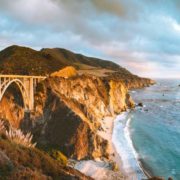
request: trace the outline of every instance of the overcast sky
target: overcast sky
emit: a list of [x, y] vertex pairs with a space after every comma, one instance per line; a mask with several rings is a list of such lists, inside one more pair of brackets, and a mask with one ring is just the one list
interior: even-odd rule
[[28, 0], [0, 0], [0, 49], [14, 44], [31, 47], [35, 49], [40, 49], [44, 47], [62, 47], [80, 53], [91, 56], [112, 60], [136, 74], [149, 77], [180, 77], [180, 0]]

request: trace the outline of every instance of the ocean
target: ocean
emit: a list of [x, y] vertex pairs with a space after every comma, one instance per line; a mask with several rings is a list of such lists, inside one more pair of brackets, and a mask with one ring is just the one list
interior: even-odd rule
[[145, 88], [132, 91], [130, 93], [136, 103], [142, 102], [144, 107], [137, 107], [133, 110], [124, 113], [118, 116], [115, 120], [113, 134], [113, 142], [115, 146], [117, 151], [121, 155], [123, 167], [127, 173], [132, 177], [131, 179], [145, 179], [145, 174], [143, 170], [147, 173], [152, 176], [162, 176], [166, 178], [171, 177], [175, 180], [180, 180], [180, 85], [180, 80], [174, 79], [158, 79], [156, 84], [150, 87]]

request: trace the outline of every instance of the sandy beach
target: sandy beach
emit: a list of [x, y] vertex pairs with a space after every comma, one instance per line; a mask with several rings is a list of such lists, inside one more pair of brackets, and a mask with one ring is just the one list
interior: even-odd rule
[[[98, 134], [109, 142], [109, 148], [110, 160], [108, 161], [103, 161], [99, 159], [93, 160], [86, 160], [77, 162], [74, 167], [78, 170], [87, 175], [97, 180], [107, 180], [105, 179], [112, 180], [116, 179], [123, 180], [134, 180], [138, 179], [138, 177], [135, 171], [129, 167], [128, 168], [128, 172], [124, 167], [123, 169], [123, 164], [122, 159], [120, 155], [117, 151], [114, 143], [112, 138], [114, 125], [117, 116], [112, 116], [114, 117], [105, 117], [102, 121], [102, 126], [101, 126], [103, 130], [99, 130], [98, 133]], [[117, 171], [112, 170], [112, 167], [109, 166], [110, 162], [109, 164], [110, 161], [114, 162], [118, 168]]]
[[117, 171], [113, 171], [111, 167], [109, 166], [109, 162], [107, 161], [102, 161], [98, 159], [94, 160], [86, 160], [77, 162], [74, 167], [78, 170], [87, 175], [90, 176], [95, 179], [100, 180], [106, 180], [104, 179], [112, 180], [116, 179], [123, 180], [134, 180], [138, 179], [135, 172], [131, 171], [134, 173], [128, 174], [126, 172], [124, 168], [123, 170], [123, 165], [122, 160], [120, 156], [116, 150], [115, 146], [112, 140], [113, 129], [114, 125], [114, 121], [116, 118], [116, 116], [112, 117], [105, 117], [102, 121], [102, 129], [104, 130], [98, 131], [98, 134], [109, 142], [109, 147], [110, 161], [115, 162], [118, 169]]
[[[98, 133], [98, 134], [109, 142], [109, 148], [108, 150], [110, 155], [110, 161], [104, 161], [100, 160], [101, 159], [91, 160], [86, 160], [77, 162], [74, 167], [78, 170], [87, 175], [97, 180], [104, 180], [106, 179], [111, 180], [116, 179], [123, 180], [127, 179], [127, 175], [126, 177], [125, 173], [122, 168], [122, 163], [119, 155], [118, 155], [112, 142], [112, 135], [114, 123], [113, 124], [115, 117], [105, 117], [102, 121], [102, 122], [101, 126], [103, 130], [99, 130]], [[111, 166], [110, 168], [110, 162], [111, 161], [112, 161], [116, 163], [118, 167], [118, 171], [113, 171]]]

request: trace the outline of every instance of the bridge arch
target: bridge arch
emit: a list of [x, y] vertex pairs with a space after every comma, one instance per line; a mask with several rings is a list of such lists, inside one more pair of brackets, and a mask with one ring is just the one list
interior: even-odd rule
[[25, 111], [34, 111], [34, 92], [35, 94], [37, 84], [42, 81], [46, 79], [46, 76], [35, 76], [17, 75], [1, 75], [0, 73], [0, 100], [1, 102], [2, 98], [4, 95], [9, 86], [13, 83], [15, 83], [18, 87], [22, 95], [24, 105], [25, 109]]
[[22, 81], [18, 79], [12, 79], [12, 80], [5, 82], [1, 85], [1, 89], [0, 100], [1, 101], [5, 93], [10, 86], [14, 83], [16, 84], [20, 91], [22, 96], [25, 110], [28, 110], [29, 108], [29, 99], [28, 94], [24, 85]]

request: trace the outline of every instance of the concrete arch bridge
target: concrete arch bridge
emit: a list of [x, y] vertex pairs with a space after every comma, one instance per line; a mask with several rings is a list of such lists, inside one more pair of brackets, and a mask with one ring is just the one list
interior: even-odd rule
[[33, 76], [15, 75], [0, 75], [0, 101], [1, 101], [3, 97], [9, 86], [10, 86], [14, 83], [16, 84], [20, 91], [22, 95], [25, 109], [25, 111], [33, 111], [34, 109], [34, 95], [37, 84], [38, 83], [47, 78], [44, 76]]

